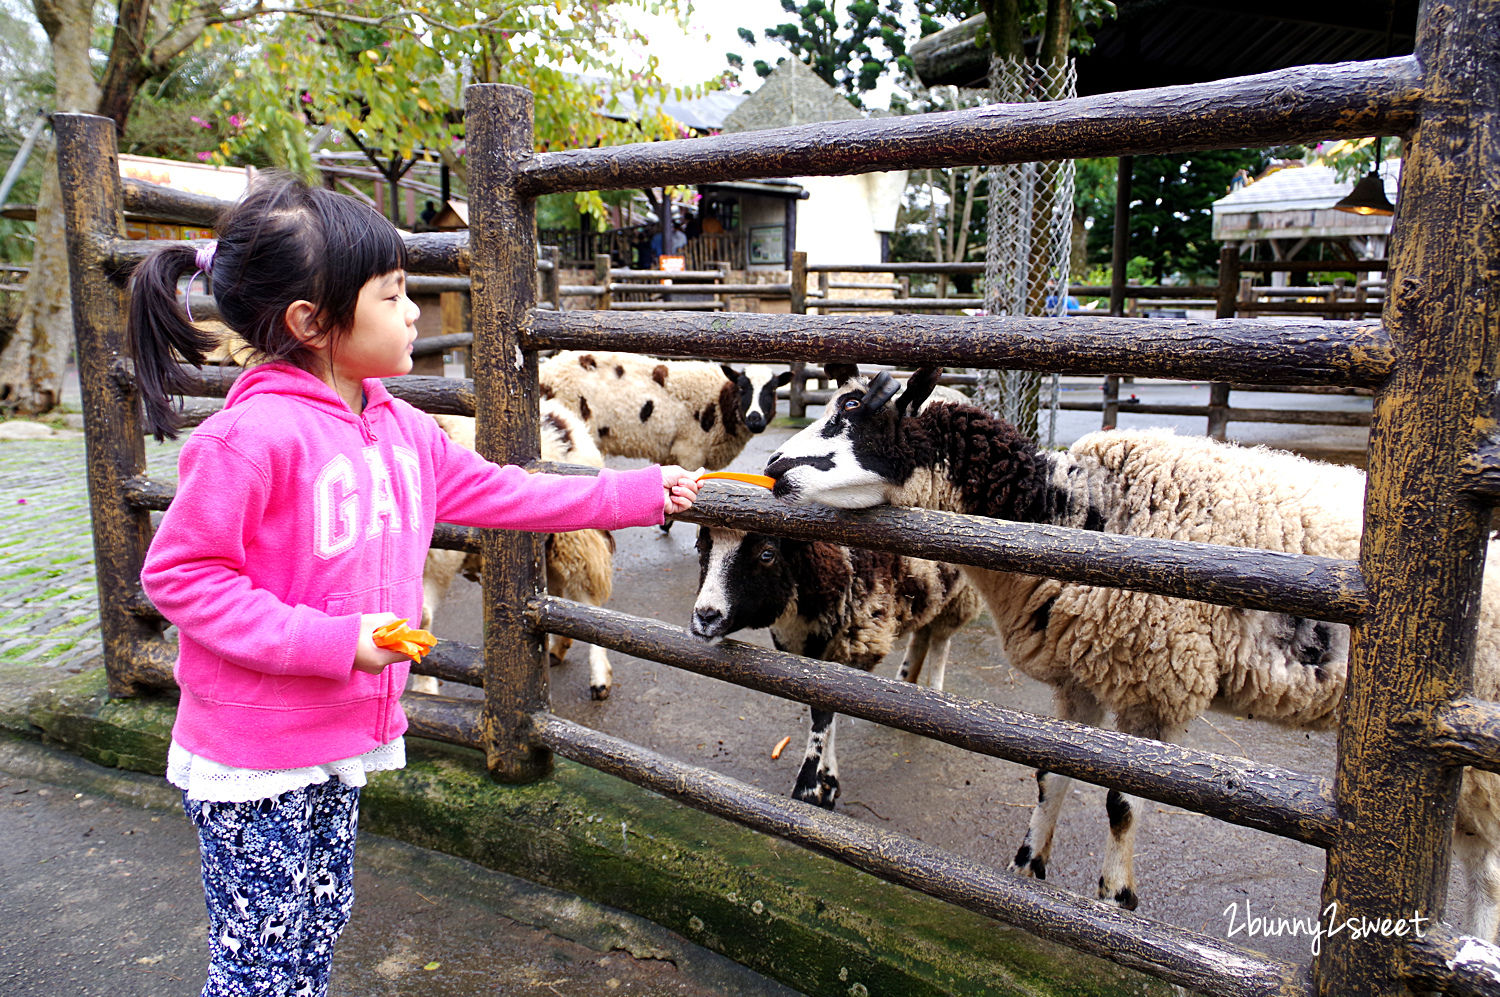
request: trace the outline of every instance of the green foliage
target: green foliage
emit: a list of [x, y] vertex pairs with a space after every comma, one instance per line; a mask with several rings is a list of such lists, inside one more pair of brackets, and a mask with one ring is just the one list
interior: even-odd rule
[[[685, 18], [685, 0], [507, 5], [493, 9], [445, 0], [407, 4], [329, 0], [295, 15], [211, 29], [204, 38], [206, 48], [231, 47], [237, 54], [221, 97], [221, 120], [234, 115], [241, 121], [217, 146], [199, 150], [215, 161], [229, 161], [258, 145], [281, 164], [307, 172], [312, 168], [311, 135], [323, 143], [356, 145], [381, 167], [402, 161], [443, 158], [463, 174], [463, 88], [472, 83], [506, 83], [528, 88], [534, 95], [536, 147], [539, 151], [678, 137], [673, 122], [658, 110], [626, 123], [599, 116], [611, 94], [626, 94], [641, 108], [669, 94], [657, 75], [657, 58], [648, 55], [643, 66], [629, 48], [646, 42], [629, 24], [627, 16], [636, 11]], [[576, 197], [582, 208], [602, 218], [604, 206], [595, 193]]]
[[[1268, 161], [1265, 150], [1229, 150], [1158, 156], [1141, 156], [1134, 159], [1130, 221], [1130, 253], [1149, 262], [1149, 271], [1131, 274], [1155, 282], [1179, 276], [1186, 282], [1211, 278], [1217, 271], [1218, 244], [1212, 240], [1211, 203], [1228, 193], [1230, 180], [1240, 168], [1257, 174]], [[1075, 208], [1090, 222], [1088, 243], [1090, 260], [1108, 260], [1111, 254], [1115, 203], [1113, 172], [1116, 160], [1089, 161], [1089, 184], [1075, 186]]]

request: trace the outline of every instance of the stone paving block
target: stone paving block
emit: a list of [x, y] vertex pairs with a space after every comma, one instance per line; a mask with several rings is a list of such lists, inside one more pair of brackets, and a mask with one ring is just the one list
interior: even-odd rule
[[[30, 438], [0, 439], [0, 508], [6, 528], [0, 536], [0, 635], [0, 653], [15, 663], [69, 667], [98, 656], [102, 645], [98, 619], [98, 604], [84, 441], [81, 434], [55, 434]], [[157, 481], [175, 482], [179, 443], [147, 444], [147, 474]]]

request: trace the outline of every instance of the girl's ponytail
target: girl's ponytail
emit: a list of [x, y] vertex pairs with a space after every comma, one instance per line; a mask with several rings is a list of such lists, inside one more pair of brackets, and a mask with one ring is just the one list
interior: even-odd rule
[[193, 326], [177, 301], [177, 284], [182, 277], [201, 269], [193, 244], [183, 243], [161, 248], [147, 257], [136, 269], [131, 280], [127, 335], [134, 357], [137, 381], [142, 397], [145, 427], [158, 441], [177, 437], [179, 404], [171, 399], [189, 388], [192, 380], [181, 368], [182, 362], [201, 368], [207, 356], [218, 344], [214, 336]]

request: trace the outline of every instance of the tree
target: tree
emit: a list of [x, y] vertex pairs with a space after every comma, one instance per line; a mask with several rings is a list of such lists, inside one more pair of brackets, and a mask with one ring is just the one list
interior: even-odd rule
[[[1267, 150], [1228, 150], [1135, 157], [1131, 176], [1130, 255], [1148, 260], [1143, 276], [1151, 283], [1179, 276], [1188, 281], [1212, 278], [1217, 270], [1218, 245], [1212, 238], [1212, 202], [1226, 194], [1235, 171], [1245, 169], [1253, 175], [1263, 170], [1269, 159]], [[1099, 259], [1109, 259], [1116, 192], [1109, 183], [1096, 185], [1090, 210], [1097, 212], [1089, 233], [1090, 255]]]
[[[54, 111], [99, 113], [113, 118], [121, 132], [142, 84], [165, 71], [194, 44], [208, 25], [241, 16], [244, 9], [214, 4], [166, 4], [143, 0], [124, 0], [115, 8], [113, 20], [106, 22], [107, 49], [96, 70], [96, 5], [90, 0], [33, 0], [33, 12], [48, 37], [54, 85]], [[49, 154], [38, 195], [34, 236], [36, 248], [16, 329], [0, 353], [0, 406], [25, 414], [47, 411], [60, 401], [66, 361], [73, 339], [65, 243], [55, 164]]]
[[[461, 94], [467, 82], [506, 82], [529, 86], [537, 93], [537, 135], [549, 147], [668, 136], [671, 125], [662, 114], [647, 114], [631, 125], [600, 120], [600, 87], [560, 68], [570, 61], [583, 72], [603, 73], [642, 103], [659, 90], [654, 56], [638, 73], [626, 73], [624, 45], [633, 38], [622, 11], [678, 12], [681, 0], [641, 0], [569, 5], [515, 5], [493, 15], [453, 2], [398, 4], [331, 0], [307, 7], [263, 0], [224, 4], [123, 0], [115, 7], [86, 0], [33, 0], [33, 12], [47, 35], [55, 88], [53, 110], [107, 114], [122, 132], [145, 84], [170, 73], [196, 45], [219, 52], [229, 82], [207, 127], [219, 139], [200, 158], [222, 161], [273, 154], [283, 165], [309, 166], [308, 134], [319, 125], [362, 143], [395, 174], [417, 154], [442, 154], [463, 170], [452, 141], [462, 135]], [[36, 251], [17, 329], [0, 351], [0, 406], [25, 414], [44, 411], [58, 404], [72, 333], [64, 236], [55, 166], [49, 160], [37, 198]]]
[[[365, 153], [392, 185], [418, 160], [439, 158], [464, 178], [462, 101], [465, 86], [472, 83], [507, 83], [527, 87], [535, 94], [535, 132], [539, 150], [679, 137], [674, 122], [660, 111], [646, 111], [630, 122], [601, 116], [623, 94], [641, 109], [666, 96], [669, 89], [657, 78], [657, 57], [648, 55], [644, 65], [630, 69], [629, 45], [646, 41], [629, 24], [634, 10], [685, 19], [685, 3], [676, 0], [508, 5], [496, 9], [444, 0], [408, 4], [327, 0], [300, 17], [267, 21], [256, 29], [253, 48], [245, 49], [223, 94], [223, 118], [234, 118], [234, 129], [217, 148], [205, 150], [216, 161], [230, 160], [257, 142], [274, 149], [279, 160], [310, 172], [314, 131], [332, 144], [347, 141]], [[578, 195], [579, 208], [602, 220], [604, 204], [594, 192]], [[206, 45], [233, 43], [241, 36], [225, 25], [208, 33]]]

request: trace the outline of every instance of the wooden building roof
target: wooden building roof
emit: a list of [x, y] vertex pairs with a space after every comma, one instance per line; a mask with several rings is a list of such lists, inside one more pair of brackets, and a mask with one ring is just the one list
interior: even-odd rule
[[[1117, 15], [1094, 30], [1092, 50], [1076, 58], [1079, 96], [1175, 85], [1263, 73], [1296, 65], [1372, 59], [1411, 53], [1414, 41], [1418, 0], [1373, 0], [1358, 5], [1335, 0], [1261, 0], [1252, 4], [1229, 0], [1116, 0]], [[917, 41], [909, 49], [918, 78], [926, 85], [985, 86], [989, 55], [977, 36], [984, 19], [981, 15]]]

